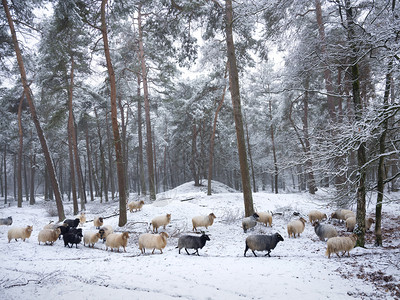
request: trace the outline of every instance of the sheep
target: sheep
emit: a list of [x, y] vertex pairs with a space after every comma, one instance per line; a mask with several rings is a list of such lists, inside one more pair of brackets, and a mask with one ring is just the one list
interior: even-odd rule
[[[346, 219], [346, 227], [348, 232], [353, 232], [356, 224], [356, 217], [348, 217], [350, 218]], [[372, 219], [374, 218], [366, 218], [365, 221], [365, 230], [368, 231], [372, 225], [372, 224], [376, 222]]]
[[99, 230], [100, 236], [100, 238], [104, 240], [102, 241], [104, 242], [109, 234], [113, 233], [114, 231], [111, 225], [104, 225], [106, 226], [102, 226]]
[[320, 221], [317, 221], [313, 223], [314, 229], [315, 232], [321, 241], [325, 241], [325, 239], [328, 239], [332, 237], [336, 237], [338, 235], [337, 231], [332, 225], [328, 224], [322, 224], [318, 222]]
[[165, 230], [167, 224], [169, 224], [171, 219], [171, 214], [167, 214], [164, 216], [159, 216], [152, 219], [151, 223], [153, 227], [153, 232], [158, 232], [158, 228], [162, 226]]
[[86, 216], [84, 212], [82, 212], [79, 217], [80, 221], [80, 224], [82, 227], [85, 222], [86, 224]]
[[308, 213], [309, 220], [311, 224], [315, 221], [321, 221], [325, 219], [327, 219], [327, 215], [317, 210], [313, 210]]
[[108, 249], [108, 247], [110, 247], [112, 252], [115, 247], [117, 250], [118, 253], [119, 251], [119, 247], [123, 247], [124, 251], [125, 252], [126, 252], [126, 248], [129, 236], [129, 234], [128, 232], [124, 232], [120, 234], [116, 233], [109, 234], [106, 240], [106, 252]]
[[90, 247], [94, 248], [94, 244], [101, 238], [101, 234], [98, 232], [85, 232], [84, 237], [83, 235], [84, 245], [85, 247], [87, 243], [90, 249]]
[[350, 250], [354, 248], [357, 240], [357, 235], [353, 234], [347, 237], [333, 237], [327, 240], [327, 249], [325, 255], [329, 258], [332, 253], [335, 253], [339, 258], [339, 252], [343, 252], [342, 256], [344, 256], [346, 252], [349, 254]]
[[200, 237], [196, 236], [186, 235], [181, 236], [178, 240], [178, 246], [175, 248], [179, 248], [179, 255], [181, 250], [183, 247], [189, 256], [189, 253], [187, 249], [193, 249], [197, 250], [192, 254], [197, 254], [199, 257], [198, 249], [200, 248], [201, 249], [205, 246], [206, 242], [206, 241], [210, 241], [210, 237], [203, 232], [202, 231], [202, 235]]
[[331, 214], [331, 218], [333, 219], [337, 219], [341, 222], [346, 220], [345, 218], [346, 214], [353, 213], [351, 210], [343, 209], [339, 209], [337, 210], [333, 213]]
[[242, 227], [244, 231], [244, 233], [246, 233], [248, 229], [255, 227], [257, 223], [258, 218], [259, 220], [259, 215], [256, 213], [255, 213], [251, 216], [247, 217], [242, 220]]
[[259, 214], [259, 219], [256, 221], [263, 223], [267, 226], [270, 225], [268, 226], [272, 227], [272, 215], [270, 213], [266, 212], [257, 212], [258, 216]]
[[59, 228], [61, 233], [60, 232], [59, 239], [61, 239], [61, 235], [62, 236], [68, 232], [69, 232], [70, 226], [64, 223], [63, 222], [60, 226], [60, 223], [53, 224], [51, 221], [50, 223], [44, 226], [43, 229], [50, 229], [54, 230], [58, 228]]
[[100, 229], [101, 226], [103, 226], [103, 217], [95, 217], [93, 221], [94, 223], [94, 227], [95, 225], [96, 229]]
[[166, 247], [167, 242], [167, 238], [170, 236], [165, 232], [161, 232], [160, 234], [156, 234], [146, 233], [140, 235], [138, 240], [139, 248], [142, 254], [146, 253], [145, 252], [145, 249], [153, 249], [152, 254], [154, 254], [155, 249], [161, 250], [160, 251], [162, 255], [162, 249]]
[[[69, 248], [72, 248], [74, 243], [75, 244], [77, 249], [77, 245], [81, 242], [82, 238], [82, 234], [71, 232], [69, 232], [63, 235], [64, 244], [64, 248], [65, 247], [68, 245]], [[70, 243], [71, 245], [71, 246], [69, 245]]]
[[302, 232], [304, 231], [306, 220], [302, 217], [301, 217], [297, 220], [292, 221], [287, 224], [287, 228], [289, 239], [293, 234], [293, 238], [295, 238], [297, 233], [298, 237], [299, 237]]
[[144, 205], [144, 201], [142, 200], [138, 201], [133, 201], [129, 203], [128, 204], [128, 208], [130, 212], [132, 212], [134, 208], [136, 212], [137, 211], [140, 211], [143, 205]]
[[13, 222], [11, 215], [10, 217], [4, 218], [0, 218], [0, 225], [8, 225], [6, 226], [12, 225], [12, 221]]
[[14, 239], [17, 241], [17, 239], [21, 238], [24, 241], [30, 237], [33, 230], [33, 225], [31, 226], [28, 225], [27, 227], [13, 227], [8, 230], [8, 242], [10, 243], [11, 240]]
[[284, 241], [283, 237], [278, 233], [276, 233], [272, 235], [251, 235], [246, 238], [244, 256], [246, 257], [246, 253], [250, 248], [254, 255], [255, 256], [257, 256], [255, 252], [254, 253], [255, 250], [260, 251], [268, 251], [266, 255], [264, 256], [269, 256], [270, 258], [270, 254], [271, 250], [275, 248], [279, 241]]
[[352, 217], [356, 217], [355, 213], [351, 211], [351, 212], [346, 213], [344, 216], [344, 220], [348, 220], [347, 219]]
[[60, 228], [55, 228], [57, 229], [43, 229], [39, 232], [38, 237], [39, 246], [41, 242], [45, 242], [43, 243], [47, 244], [47, 242], [50, 242], [50, 245], [53, 245], [54, 242], [57, 241], [61, 232]]
[[206, 229], [213, 224], [214, 220], [216, 217], [213, 212], [208, 215], [204, 216], [196, 216], [192, 218], [193, 231], [197, 231], [197, 227], [205, 227]]
[[73, 228], [75, 228], [79, 225], [80, 221], [80, 220], [81, 219], [77, 218], [73, 220], [72, 219], [68, 219], [64, 220], [64, 222], [63, 223], [68, 225], [69, 226]]

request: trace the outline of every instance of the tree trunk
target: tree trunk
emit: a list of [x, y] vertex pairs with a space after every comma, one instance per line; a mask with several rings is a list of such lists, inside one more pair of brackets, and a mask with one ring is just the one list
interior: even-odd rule
[[[81, 175], [81, 171], [79, 154], [77, 146], [77, 138], [75, 132], [73, 109], [72, 101], [73, 99], [74, 77], [74, 60], [71, 56], [71, 66], [69, 86], [68, 93], [68, 99], [69, 117], [68, 121], [69, 125], [70, 137], [71, 145], [73, 153], [72, 161], [75, 161], [75, 167], [77, 178], [77, 184], [79, 191], [81, 206], [81, 211], [85, 211], [85, 197], [83, 187], [83, 180]], [[74, 215], [78, 215], [78, 202], [74, 203]], [[76, 198], [76, 194], [75, 197]]]
[[[385, 157], [384, 155], [385, 151], [385, 147], [386, 137], [388, 126], [388, 117], [384, 116], [385, 118], [382, 124], [382, 133], [379, 139], [379, 154], [380, 154], [378, 166], [377, 179], [377, 198], [376, 209], [375, 232], [375, 246], [382, 246], [382, 234], [381, 227], [382, 211], [382, 207], [384, 192], [384, 182], [386, 173], [385, 170]], [[391, 59], [388, 65], [388, 70], [386, 75], [386, 79], [384, 97], [384, 101], [383, 110], [386, 111], [389, 105], [389, 98], [391, 82], [391, 75], [393, 64]]]
[[8, 196], [7, 172], [7, 144], [4, 144], [4, 153], [3, 157], [4, 175], [4, 204], [7, 204]]
[[[105, 116], [106, 124], [106, 128], [108, 155], [109, 168], [108, 175], [108, 181], [110, 185], [111, 189], [111, 196], [112, 200], [114, 200], [115, 194], [114, 175], [113, 167], [112, 150], [112, 145], [113, 141], [110, 134], [109, 130], [108, 115], [107, 110]], [[121, 146], [121, 156], [122, 154], [122, 144]], [[105, 200], [108, 201], [108, 199]], [[123, 157], [122, 160], [123, 162]]]
[[235, 51], [233, 37], [233, 17], [232, 0], [226, 0], [226, 32], [227, 54], [229, 65], [230, 89], [232, 101], [235, 124], [237, 139], [239, 158], [243, 192], [244, 199], [245, 215], [246, 217], [252, 215], [254, 212], [253, 202], [248, 165], [242, 117], [240, 96], [239, 81], [239, 76], [236, 61]]
[[138, 154], [139, 166], [140, 186], [141, 194], [145, 196], [147, 195], [146, 189], [145, 174], [144, 170], [143, 151], [143, 147], [142, 126], [142, 113], [141, 100], [140, 85], [141, 79], [140, 81], [140, 76], [138, 73], [137, 78], [137, 83], [138, 85], [137, 90], [138, 104], [137, 108], [138, 108], [137, 114], [138, 130], [138, 138], [139, 150], [138, 148], [139, 153]]
[[73, 213], [74, 215], [78, 214], [79, 208], [78, 209], [78, 204], [76, 186], [75, 168], [74, 164], [73, 145], [73, 123], [71, 114], [69, 111], [68, 124], [68, 144], [69, 154], [70, 174], [70, 178], [72, 194], [73, 204]]
[[94, 201], [93, 186], [92, 178], [93, 166], [91, 156], [92, 155], [90, 145], [90, 140], [89, 133], [88, 124], [86, 124], [85, 132], [86, 138], [86, 145], [88, 165], [88, 182], [89, 186], [90, 196], [91, 201]]
[[139, 42], [139, 53], [141, 66], [143, 86], [144, 98], [145, 109], [146, 129], [146, 138], [147, 142], [146, 146], [146, 150], [148, 166], [149, 187], [150, 199], [152, 200], [156, 200], [155, 185], [154, 163], [153, 156], [152, 136], [151, 123], [150, 112], [149, 95], [147, 81], [147, 72], [145, 59], [144, 55], [143, 36], [141, 20], [141, 6], [139, 3], [138, 16], [138, 20]]
[[33, 101], [31, 97], [31, 91], [28, 85], [26, 77], [26, 72], [24, 66], [23, 61], [18, 42], [12, 18], [8, 7], [7, 0], [1, 0], [6, 14], [10, 29], [12, 37], [17, 58], [17, 60], [21, 76], [21, 79], [24, 90], [30, 109], [31, 115], [37, 131], [38, 136], [46, 162], [47, 168], [50, 175], [55, 196], [59, 220], [60, 221], [64, 220], [65, 218], [64, 210], [57, 180], [52, 160], [48, 149], [46, 140], [39, 121]]
[[253, 190], [255, 194], [257, 192], [257, 188], [255, 179], [255, 175], [253, 163], [252, 154], [250, 144], [250, 140], [248, 131], [248, 127], [246, 117], [245, 120], [245, 124], [246, 140], [248, 149], [249, 159], [250, 161], [251, 175], [253, 183]]
[[23, 144], [23, 132], [21, 115], [22, 113], [22, 106], [24, 99], [24, 94], [23, 94], [20, 100], [18, 111], [18, 117], [19, 141], [18, 158], [17, 175], [18, 195], [18, 207], [22, 207], [22, 164]]
[[35, 203], [35, 179], [36, 161], [36, 155], [34, 154], [32, 154], [30, 158], [31, 165], [30, 180], [30, 205], [36, 204]]
[[197, 162], [197, 136], [198, 132], [196, 124], [193, 124], [192, 127], [192, 137], [191, 154], [191, 158], [190, 165], [194, 181], [194, 185], [196, 186], [200, 186], [199, 177], [196, 166]]
[[107, 64], [107, 68], [109, 76], [110, 82], [111, 113], [112, 121], [112, 125], [114, 137], [115, 153], [116, 157], [117, 171], [119, 194], [119, 221], [118, 225], [121, 227], [127, 223], [126, 202], [125, 183], [124, 168], [124, 164], [122, 154], [121, 143], [118, 125], [117, 112], [116, 86], [114, 69], [113, 68], [110, 55], [109, 48], [107, 31], [105, 15], [105, 6], [108, 0], [102, 0], [101, 9], [101, 29], [103, 38], [105, 55]]
[[119, 96], [118, 99], [118, 106], [120, 111], [121, 121], [121, 140], [122, 146], [121, 144], [122, 150], [122, 155], [124, 163], [124, 174], [125, 190], [127, 199], [129, 199], [129, 195], [128, 182], [129, 184], [128, 176], [128, 172], [127, 168], [128, 164], [128, 160], [126, 148], [127, 140], [127, 124], [128, 120], [125, 120], [125, 116], [124, 109], [122, 103], [121, 96]]
[[96, 121], [97, 129], [99, 140], [100, 160], [101, 175], [100, 186], [100, 190], [99, 188], [100, 194], [100, 202], [102, 203], [103, 196], [103, 192], [104, 190], [105, 201], [108, 202], [108, 186], [106, 176], [105, 158], [104, 153], [104, 148], [102, 142], [102, 138], [100, 124], [98, 113], [96, 108], [94, 108], [94, 112], [96, 117]]
[[[355, 41], [356, 39], [355, 26], [353, 18], [353, 13], [350, 0], [345, 0], [345, 6], [347, 21], [348, 38], [351, 44], [351, 61], [352, 83], [353, 100], [355, 116], [355, 121], [357, 122], [361, 121], [363, 112], [362, 111], [362, 105], [360, 93], [360, 87], [358, 61], [358, 48]], [[357, 200], [357, 213], [356, 218], [357, 224], [355, 232], [358, 235], [357, 246], [365, 247], [365, 224], [366, 202], [366, 189], [365, 185], [366, 177], [366, 171], [364, 166], [366, 163], [366, 143], [361, 141], [357, 151], [358, 173]]]
[[207, 175], [208, 183], [208, 190], [207, 195], [211, 195], [212, 193], [212, 184], [211, 186], [213, 167], [214, 148], [215, 140], [216, 127], [217, 125], [218, 115], [222, 107], [225, 97], [227, 85], [226, 82], [228, 71], [229, 66], [228, 61], [225, 68], [224, 80], [224, 84], [222, 96], [215, 113], [213, 125], [213, 128], [210, 140], [209, 165], [208, 163], [208, 177]]
[[270, 99], [269, 101], [269, 109], [271, 125], [270, 126], [270, 133], [271, 137], [272, 149], [274, 165], [274, 173], [273, 175], [274, 179], [272, 187], [273, 185], [273, 191], [276, 193], [274, 194], [278, 194], [278, 168], [276, 152], [275, 140], [274, 133], [274, 129], [272, 121], [273, 120], [272, 113], [272, 103]]

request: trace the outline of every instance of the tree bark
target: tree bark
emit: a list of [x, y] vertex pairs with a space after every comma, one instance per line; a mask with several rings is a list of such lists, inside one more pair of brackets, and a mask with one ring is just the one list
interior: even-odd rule
[[12, 18], [8, 7], [7, 0], [1, 0], [6, 14], [10, 29], [13, 41], [16, 54], [21, 77], [21, 79], [25, 94], [29, 105], [32, 118], [36, 128], [39, 140], [41, 144], [42, 150], [45, 157], [47, 168], [52, 181], [52, 185], [54, 192], [56, 200], [56, 204], [58, 213], [59, 221], [63, 221], [65, 218], [64, 210], [57, 180], [53, 164], [48, 148], [46, 140], [39, 121], [33, 101], [31, 97], [31, 91], [29, 87], [27, 82], [26, 73], [14, 26]]
[[147, 81], [147, 72], [145, 59], [144, 55], [143, 36], [141, 20], [141, 5], [139, 5], [138, 14], [138, 21], [139, 43], [139, 54], [141, 66], [143, 87], [144, 97], [145, 110], [146, 128], [146, 142], [147, 140], [146, 149], [148, 168], [149, 186], [150, 200], [156, 200], [155, 185], [154, 162], [153, 156], [152, 133], [151, 125], [150, 110], [149, 95]]
[[101, 7], [101, 28], [103, 39], [104, 45], [104, 49], [110, 82], [111, 113], [112, 121], [112, 126], [114, 137], [114, 142], [116, 159], [117, 169], [118, 182], [119, 196], [119, 225], [120, 227], [124, 226], [127, 222], [126, 203], [125, 182], [124, 169], [124, 164], [122, 154], [121, 143], [118, 125], [117, 112], [116, 86], [114, 69], [113, 68], [110, 55], [107, 31], [105, 15], [105, 7], [108, 0], [102, 0]]
[[137, 80], [138, 88], [137, 86], [138, 107], [137, 105], [138, 110], [137, 114], [138, 130], [138, 139], [139, 147], [138, 151], [139, 151], [138, 155], [139, 165], [140, 186], [141, 194], [145, 196], [146, 196], [147, 193], [146, 188], [145, 173], [144, 169], [143, 152], [143, 146], [142, 125], [142, 110], [141, 101], [140, 84], [141, 80], [140, 79], [140, 74], [138, 74], [137, 76]]
[[[382, 124], [382, 131], [381, 135], [379, 139], [379, 154], [380, 154], [377, 173], [377, 198], [376, 209], [375, 232], [375, 246], [382, 246], [382, 233], [381, 229], [382, 213], [382, 207], [384, 192], [384, 182], [386, 173], [385, 170], [385, 158], [384, 154], [386, 149], [385, 145], [389, 119], [385, 116], [385, 118]], [[388, 66], [388, 70], [387, 70], [385, 87], [384, 98], [383, 110], [386, 111], [389, 106], [389, 98], [391, 82], [391, 75], [393, 64], [392, 60], [390, 60]]]
[[278, 168], [276, 152], [275, 140], [274, 133], [274, 129], [272, 121], [273, 120], [272, 113], [272, 104], [270, 99], [269, 101], [269, 109], [271, 125], [270, 126], [270, 133], [271, 137], [272, 149], [274, 165], [274, 172], [273, 177], [274, 179], [273, 190], [275, 194], [278, 194]]
[[210, 140], [209, 165], [208, 163], [208, 177], [207, 175], [208, 183], [208, 190], [207, 195], [212, 195], [212, 187], [211, 180], [212, 182], [213, 162], [214, 152], [215, 140], [215, 136], [218, 117], [218, 115], [222, 107], [225, 98], [226, 90], [227, 86], [226, 81], [228, 74], [228, 70], [229, 66], [227, 61], [227, 63], [225, 68], [224, 79], [224, 84], [222, 96], [215, 113], [213, 125], [213, 128]]
[[88, 182], [89, 186], [90, 196], [91, 201], [94, 201], [93, 184], [92, 179], [93, 165], [91, 155], [92, 155], [90, 147], [90, 140], [89, 133], [88, 124], [86, 124], [85, 133], [86, 141], [86, 145], [88, 165]]
[[23, 139], [22, 117], [22, 106], [24, 99], [24, 94], [23, 94], [20, 100], [19, 106], [18, 109], [18, 125], [19, 139], [18, 160], [17, 173], [18, 197], [18, 207], [22, 207], [22, 169]]
[[99, 118], [96, 107], [95, 106], [94, 111], [96, 118], [97, 131], [99, 139], [100, 160], [101, 176], [99, 192], [100, 190], [100, 201], [102, 204], [103, 194], [103, 190], [104, 192], [105, 201], [108, 202], [108, 187], [106, 175], [105, 159], [104, 152], [104, 147], [102, 142], [102, 138]]
[[[355, 41], [356, 37], [354, 20], [353, 19], [353, 13], [350, 0], [345, 0], [345, 6], [347, 21], [347, 28], [348, 38], [351, 45], [351, 72], [353, 100], [355, 116], [355, 121], [361, 121], [363, 113], [362, 110], [362, 105], [360, 93], [360, 87], [358, 61], [358, 48]], [[366, 171], [364, 166], [366, 163], [366, 142], [360, 142], [357, 152], [358, 171], [357, 202], [357, 212], [356, 216], [357, 226], [354, 232], [358, 235], [357, 246], [365, 247], [365, 225], [366, 203], [366, 189], [365, 185], [366, 179]]]
[[4, 204], [7, 204], [8, 192], [7, 175], [7, 158], [6, 160], [7, 154], [7, 144], [5, 144], [4, 147], [3, 163], [4, 171]]
[[253, 201], [251, 188], [249, 171], [247, 159], [246, 146], [244, 135], [241, 107], [239, 81], [239, 77], [236, 60], [233, 36], [233, 15], [232, 0], [226, 0], [226, 32], [227, 54], [229, 65], [230, 89], [232, 101], [236, 132], [240, 166], [240, 168], [244, 200], [245, 214], [246, 218], [254, 213]]

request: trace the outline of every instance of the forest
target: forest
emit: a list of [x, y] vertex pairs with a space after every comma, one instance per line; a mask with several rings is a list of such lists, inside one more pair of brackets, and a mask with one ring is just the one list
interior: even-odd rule
[[100, 197], [100, 203], [119, 200], [119, 226], [126, 224], [126, 204], [130, 194], [140, 195], [154, 201], [157, 194], [192, 180], [197, 185], [207, 185], [211, 195], [211, 178], [243, 192], [246, 217], [253, 213], [252, 194], [262, 190], [276, 193], [301, 191], [313, 194], [319, 189], [330, 189], [331, 202], [342, 208], [356, 203], [359, 244], [364, 245], [366, 197], [372, 191], [376, 196], [376, 243], [381, 245], [380, 214], [388, 193], [399, 191], [399, 109], [399, 90], [400, 10], [396, 0], [281, 0], [245, 0], [241, 1], [221, 0], [53, 0], [2, 0], [0, 24], [0, 125], [0, 194], [5, 204], [16, 201], [19, 207], [35, 204], [35, 197], [42, 194], [46, 200], [56, 202], [59, 219], [64, 220], [63, 201], [73, 201], [74, 214], [85, 210], [85, 204]]

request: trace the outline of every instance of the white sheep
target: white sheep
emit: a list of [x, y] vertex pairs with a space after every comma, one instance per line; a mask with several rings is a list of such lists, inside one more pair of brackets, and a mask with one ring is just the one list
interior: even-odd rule
[[345, 216], [348, 214], [352, 213], [354, 214], [351, 210], [345, 209], [337, 209], [333, 214], [332, 212], [331, 218], [338, 219], [340, 221], [344, 221], [346, 220]]
[[257, 213], [253, 213], [253, 215], [246, 217], [242, 219], [242, 227], [244, 231], [245, 234], [249, 228], [250, 229], [256, 226], [257, 224], [258, 218], [259, 220], [259, 215]]
[[87, 243], [90, 249], [90, 247], [94, 248], [94, 244], [98, 242], [98, 241], [101, 237], [101, 236], [100, 232], [99, 232], [87, 231], [89, 232], [85, 232], [83, 239], [84, 239], [84, 245], [85, 247]]
[[[352, 232], [353, 232], [356, 224], [356, 217], [350, 217], [346, 219], [346, 225], [347, 231]], [[371, 218], [366, 218], [365, 221], [365, 230], [368, 231], [372, 225], [372, 224], [376, 222]]]
[[28, 225], [27, 227], [13, 227], [8, 230], [8, 242], [10, 243], [11, 240], [14, 239], [17, 241], [18, 238], [20, 238], [24, 241], [31, 236], [31, 234], [33, 230], [33, 225], [31, 226]]
[[289, 239], [292, 235], [294, 239], [295, 238], [297, 233], [298, 237], [304, 231], [306, 220], [303, 218], [301, 217], [297, 220], [292, 221], [287, 224], [287, 228]]
[[95, 217], [93, 221], [94, 222], [94, 226], [98, 229], [103, 225], [103, 218], [101, 217]]
[[164, 216], [159, 216], [152, 219], [151, 223], [153, 227], [153, 232], [158, 232], [158, 228], [162, 226], [165, 230], [167, 224], [169, 224], [171, 219], [171, 214], [167, 214]]
[[59, 228], [55, 228], [57, 229], [43, 229], [39, 232], [38, 237], [39, 246], [41, 242], [42, 242], [46, 244], [49, 242], [51, 246], [56, 241], [61, 233], [61, 229]]
[[357, 239], [357, 235], [353, 234], [347, 237], [333, 237], [328, 239], [327, 244], [327, 249], [325, 255], [329, 258], [332, 253], [335, 253], [339, 258], [339, 252], [343, 252], [342, 256], [344, 256], [347, 251], [349, 257], [349, 255], [350, 249], [353, 249], [356, 243]]
[[144, 205], [144, 201], [142, 200], [138, 201], [133, 201], [129, 203], [128, 204], [128, 208], [130, 212], [132, 212], [134, 208], [136, 212], [137, 211], [140, 211], [143, 205]]
[[197, 231], [197, 227], [205, 227], [206, 229], [213, 224], [214, 220], [217, 217], [212, 213], [208, 214], [210, 215], [202, 216], [196, 216], [192, 218], [193, 231]]
[[106, 225], [104, 226], [103, 226], [99, 229], [100, 237], [104, 241], [105, 241], [108, 235], [114, 232], [114, 230], [112, 226], [110, 225]]
[[86, 216], [84, 212], [82, 212], [79, 217], [80, 221], [80, 224], [82, 227], [85, 222], [86, 224]]
[[168, 235], [166, 232], [161, 232], [160, 234], [156, 234], [146, 233], [140, 235], [138, 243], [139, 243], [139, 250], [140, 248], [142, 255], [143, 253], [144, 255], [146, 247], [148, 249], [153, 249], [152, 254], [154, 254], [155, 249], [161, 250], [159, 251], [163, 254], [162, 249], [166, 247]]
[[356, 217], [355, 213], [351, 211], [351, 212], [346, 213], [344, 216], [344, 220], [348, 220], [346, 219], [353, 217], [355, 218]]
[[106, 240], [106, 250], [107, 252], [109, 246], [111, 249], [112, 252], [114, 248], [118, 250], [116, 251], [119, 252], [119, 248], [122, 247], [123, 247], [125, 253], [126, 252], [126, 248], [129, 236], [129, 232], [125, 232], [120, 234], [116, 233], [109, 234]]
[[272, 227], [272, 215], [270, 213], [266, 212], [257, 212], [258, 216], [259, 214], [258, 222], [263, 223], [267, 226], [270, 225], [268, 226]]
[[313, 210], [308, 213], [309, 220], [311, 224], [315, 221], [321, 221], [328, 218], [326, 214], [321, 212], [317, 210]]

